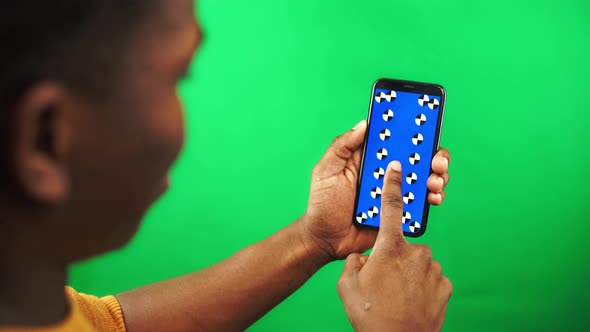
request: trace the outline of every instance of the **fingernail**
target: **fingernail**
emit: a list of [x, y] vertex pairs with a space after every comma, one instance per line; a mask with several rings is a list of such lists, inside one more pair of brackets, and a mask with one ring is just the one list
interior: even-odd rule
[[444, 180], [443, 179], [439, 177], [438, 180], [438, 182], [440, 183], [441, 189], [444, 185]]
[[354, 126], [352, 130], [356, 130], [361, 128], [364, 125], [365, 121], [366, 120], [363, 120], [361, 121], [357, 124]]
[[442, 162], [444, 168], [448, 168], [449, 162], [449, 160], [445, 157], [443, 157]]
[[390, 167], [393, 171], [400, 172], [401, 172], [401, 163], [398, 161], [394, 161], [390, 163]]

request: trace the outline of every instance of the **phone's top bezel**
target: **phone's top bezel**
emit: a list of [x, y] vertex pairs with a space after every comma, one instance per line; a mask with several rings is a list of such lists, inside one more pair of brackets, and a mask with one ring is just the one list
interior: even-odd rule
[[[442, 86], [438, 84], [419, 82], [408, 81], [391, 79], [379, 79], [374, 83], [373, 90], [373, 96], [375, 89], [380, 89], [393, 90], [402, 92], [421, 93], [430, 95], [434, 95], [441, 96], [441, 99], [446, 99], [446, 91]], [[372, 104], [372, 98], [371, 100], [371, 106]]]
[[[383, 89], [404, 92], [420, 93], [439, 96], [441, 97], [440, 114], [437, 125], [435, 141], [432, 158], [436, 155], [440, 147], [440, 137], [442, 130], [442, 126], [446, 100], [446, 90], [439, 84], [420, 82], [380, 78], [373, 85], [370, 100], [367, 120], [369, 127], [372, 113], [373, 101], [376, 89]], [[405, 236], [416, 238], [422, 236], [426, 231], [430, 205], [426, 199], [423, 211], [423, 220], [422, 227], [418, 233], [403, 232]], [[365, 143], [363, 149], [359, 175], [357, 183], [357, 190], [354, 208], [357, 208], [362, 177], [362, 173], [364, 166], [367, 144]], [[378, 229], [378, 227], [357, 223], [355, 214], [353, 214], [353, 223], [358, 226], [371, 229]], [[365, 136], [365, 142], [367, 142], [369, 131], [368, 126]], [[431, 167], [430, 174], [434, 173]], [[430, 191], [427, 189], [427, 196]]]

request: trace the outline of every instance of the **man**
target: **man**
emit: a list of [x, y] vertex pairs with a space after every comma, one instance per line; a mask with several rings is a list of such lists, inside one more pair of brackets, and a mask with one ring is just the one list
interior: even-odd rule
[[[319, 269], [330, 261], [348, 258], [337, 288], [351, 323], [359, 331], [401, 330], [424, 331], [441, 329], [451, 288], [427, 247], [407, 244], [401, 231], [400, 164], [394, 161], [388, 169], [383, 190], [382, 227], [379, 233], [354, 227], [351, 219], [366, 122], [362, 122], [336, 139], [313, 170], [309, 202], [305, 214], [281, 231], [214, 266], [192, 274], [103, 299], [80, 294], [67, 287], [67, 265], [124, 246], [135, 233], [147, 208], [166, 190], [168, 169], [179, 153], [183, 140], [182, 112], [175, 86], [188, 67], [202, 36], [194, 17], [193, 0], [62, 0], [48, 1], [22, 0], [0, 5], [1, 38], [4, 52], [0, 52], [0, 262], [0, 331], [15, 330], [59, 331], [211, 331], [236, 331], [245, 329], [298, 288]], [[450, 155], [443, 148], [433, 160], [434, 173], [429, 180], [429, 201], [437, 206], [443, 201]], [[359, 254], [374, 246], [370, 258]]]

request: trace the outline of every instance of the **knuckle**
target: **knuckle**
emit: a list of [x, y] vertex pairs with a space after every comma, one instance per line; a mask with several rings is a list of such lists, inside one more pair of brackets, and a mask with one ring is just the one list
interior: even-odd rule
[[445, 285], [445, 291], [446, 291], [448, 296], [451, 297], [452, 294], [453, 296], [453, 284], [449, 278], [445, 277], [443, 278]]
[[321, 173], [322, 169], [321, 161], [320, 161], [312, 168], [311, 173], [312, 177], [318, 176]]
[[338, 145], [342, 135], [337, 135], [339, 136], [335, 136], [332, 141], [331, 144], [333, 146], [334, 146]]
[[347, 159], [351, 157], [352, 153], [342, 141], [342, 135], [339, 135], [334, 138], [331, 145], [331, 149], [335, 155], [339, 158], [343, 159]]
[[341, 145], [341, 135], [337, 135], [339, 136], [334, 137], [330, 145], [330, 149], [334, 150], [332, 151], [337, 151]]
[[393, 257], [399, 257], [401, 252], [402, 253], [405, 249], [406, 242], [403, 237], [396, 237], [390, 244], [390, 249]]
[[340, 293], [344, 286], [343, 283], [344, 283], [342, 275], [338, 280], [336, 285], [337, 287], [338, 292]]
[[445, 276], [444, 275], [442, 280], [443, 286], [443, 288], [446, 294], [450, 297], [453, 293], [454, 290], [453, 285], [449, 278], [448, 278]]
[[441, 264], [437, 261], [432, 261], [432, 268], [433, 274], [438, 275], [436, 276], [442, 275], [442, 268]]
[[388, 177], [387, 181], [390, 185], [397, 186], [395, 187], [400, 186], [400, 188], [402, 184], [401, 177], [397, 175], [393, 174], [391, 174], [393, 175]]
[[361, 254], [357, 253], [353, 253], [348, 256], [347, 257], [345, 261], [345, 266], [348, 265], [350, 265], [356, 263], [360, 258]]
[[397, 210], [403, 210], [404, 206], [401, 196], [398, 194], [392, 194], [394, 195], [390, 195], [383, 197], [382, 198], [382, 204], [391, 208], [393, 208]]
[[380, 246], [379, 247], [380, 251], [384, 253], [389, 257], [396, 257], [396, 258], [400, 257], [400, 253], [404, 250], [405, 242], [402, 238], [395, 238], [385, 242], [385, 241], [380, 242]]
[[418, 244], [416, 248], [416, 250], [417, 254], [425, 260], [432, 260], [432, 250], [429, 246], [422, 244]]

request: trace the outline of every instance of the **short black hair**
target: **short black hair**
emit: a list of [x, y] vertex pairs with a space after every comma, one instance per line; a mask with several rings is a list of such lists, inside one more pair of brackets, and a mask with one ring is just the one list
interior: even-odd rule
[[9, 111], [26, 91], [36, 83], [43, 81], [57, 81], [67, 88], [90, 97], [106, 98], [118, 77], [123, 76], [121, 54], [133, 34], [134, 29], [152, 8], [156, 0], [5, 0], [0, 3], [0, 103], [0, 182], [6, 173], [6, 164], [11, 144], [8, 140], [12, 129], [10, 125], [12, 116]]

